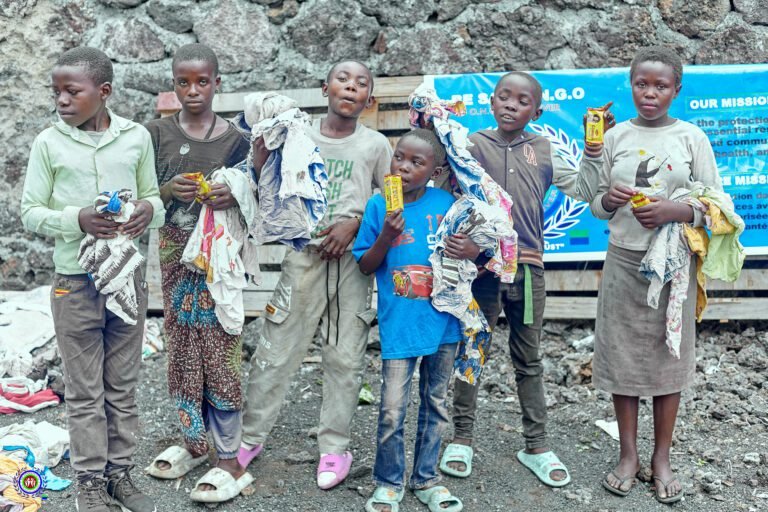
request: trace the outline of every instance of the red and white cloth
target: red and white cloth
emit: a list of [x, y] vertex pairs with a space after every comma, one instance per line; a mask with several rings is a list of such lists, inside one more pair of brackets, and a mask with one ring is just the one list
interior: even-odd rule
[[51, 389], [45, 389], [46, 384], [44, 380], [34, 381], [24, 378], [10, 378], [8, 379], [0, 379], [0, 414], [12, 414], [18, 412], [32, 413], [46, 407], [56, 405], [60, 403], [60, 399], [55, 395]]

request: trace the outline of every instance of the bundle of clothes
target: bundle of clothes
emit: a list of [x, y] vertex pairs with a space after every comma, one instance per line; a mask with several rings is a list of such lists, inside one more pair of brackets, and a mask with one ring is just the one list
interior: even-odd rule
[[246, 95], [244, 112], [236, 118], [236, 125], [254, 141], [260, 137], [271, 154], [261, 169], [252, 169], [253, 180], [257, 187], [259, 202], [258, 214], [254, 235], [258, 244], [280, 242], [298, 251], [304, 248], [311, 239], [312, 233], [327, 211], [326, 189], [328, 180], [324, 164], [317, 147], [308, 134], [307, 129], [310, 125], [310, 116], [300, 110], [294, 100], [273, 92]]
[[17, 460], [0, 454], [0, 506], [4, 511], [17, 512], [37, 512], [42, 506], [42, 500], [40, 496], [27, 495], [20, 490], [17, 480], [24, 472], [33, 469], [26, 462]]
[[0, 379], [0, 414], [13, 414], [18, 412], [31, 413], [50, 406], [54, 406], [60, 403], [59, 397], [49, 388], [47, 388], [47, 379], [34, 381], [25, 377], [16, 377], [12, 378], [4, 378]]
[[252, 142], [261, 137], [270, 154], [262, 168], [254, 169], [252, 150], [245, 162], [236, 168], [223, 168], [213, 172], [211, 182], [226, 184], [237, 202], [237, 207], [216, 211], [204, 203], [198, 221], [182, 256], [182, 261], [192, 269], [206, 274], [206, 282], [215, 304], [215, 315], [226, 332], [236, 335], [241, 334], [245, 318], [243, 291], [249, 283], [260, 284], [260, 273], [257, 246], [271, 242], [279, 242], [299, 251], [309, 243], [312, 234], [327, 210], [325, 191], [327, 183], [325, 168], [317, 147], [308, 136], [309, 116], [297, 108], [295, 101], [276, 93], [257, 93], [246, 96], [244, 110], [233, 122]]
[[462, 103], [441, 100], [433, 89], [423, 84], [409, 96], [410, 122], [413, 127], [433, 129], [445, 148], [451, 170], [450, 181], [453, 193], [460, 196], [446, 214], [437, 232], [437, 243], [430, 260], [433, 270], [432, 303], [437, 310], [450, 313], [461, 321], [465, 337], [459, 346], [455, 366], [456, 378], [474, 385], [482, 370], [491, 336], [491, 330], [477, 303], [472, 297], [471, 286], [478, 273], [476, 265], [472, 261], [448, 258], [444, 253], [448, 237], [460, 233], [468, 235], [485, 253], [489, 260], [483, 265], [505, 283], [512, 283], [517, 269], [517, 234], [514, 230], [511, 213], [513, 203], [506, 191], [493, 180], [469, 152], [468, 129], [449, 117], [451, 115], [463, 115], [466, 111]]
[[679, 360], [680, 354], [683, 304], [687, 298], [691, 256], [696, 254], [697, 286], [696, 318], [700, 322], [707, 304], [706, 285], [707, 278], [732, 282], [738, 279], [745, 257], [745, 251], [738, 238], [746, 227], [743, 219], [737, 214], [731, 197], [722, 191], [696, 182], [688, 189], [678, 189], [671, 195], [670, 200], [690, 204], [698, 216], [703, 215], [707, 229], [700, 227], [694, 228], [686, 223], [668, 223], [658, 228], [646, 254], [641, 263], [639, 270], [650, 282], [647, 297], [648, 306], [658, 308], [661, 291], [666, 284], [670, 282], [670, 291], [666, 314], [666, 344], [671, 354]]
[[211, 173], [211, 182], [227, 185], [239, 205], [225, 210], [216, 210], [204, 203], [197, 223], [182, 254], [181, 261], [190, 268], [206, 275], [206, 284], [215, 303], [215, 315], [226, 332], [235, 335], [241, 334], [245, 319], [243, 292], [249, 282], [260, 283], [260, 273], [257, 244], [253, 235], [256, 223], [257, 203], [252, 191], [248, 175], [235, 168], [222, 168]]
[[[139, 314], [139, 308], [134, 279], [134, 274], [145, 260], [130, 237], [119, 232], [112, 239], [100, 239], [88, 233], [79, 246], [78, 263], [90, 276], [97, 290], [106, 296], [106, 307], [129, 325], [136, 325]], [[127, 222], [133, 213], [135, 206], [131, 201], [133, 192], [129, 189], [102, 192], [94, 199], [94, 207], [98, 213], [121, 224]]]
[[[69, 436], [66, 430], [46, 422], [35, 423], [31, 420], [22, 424], [16, 423], [0, 428], [0, 510], [11, 512], [35, 512], [40, 509], [45, 498], [44, 490], [61, 491], [70, 486], [72, 482], [54, 475], [50, 468], [56, 466], [69, 450]], [[30, 487], [23, 488], [19, 481], [23, 474], [32, 471], [38, 478], [38, 488]]]

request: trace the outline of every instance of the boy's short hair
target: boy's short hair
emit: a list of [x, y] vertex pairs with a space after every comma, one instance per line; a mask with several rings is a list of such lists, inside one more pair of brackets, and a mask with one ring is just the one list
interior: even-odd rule
[[92, 47], [83, 46], [76, 47], [65, 52], [57, 59], [55, 66], [79, 66], [85, 68], [86, 75], [98, 86], [104, 83], [113, 81], [114, 76], [112, 63], [108, 56], [100, 50]]
[[500, 78], [494, 89], [494, 96], [496, 93], [501, 83], [507, 78], [513, 76], [518, 76], [527, 80], [533, 88], [534, 98], [536, 101], [536, 108], [541, 107], [542, 97], [542, 89], [541, 85], [537, 79], [528, 73], [520, 71], [513, 71], [507, 73]]
[[199, 61], [207, 63], [213, 67], [214, 75], [219, 75], [219, 65], [217, 57], [214, 51], [206, 45], [199, 43], [191, 43], [180, 47], [177, 51], [176, 51], [172, 60], [172, 69], [176, 67], [177, 64], [184, 62]]
[[432, 130], [421, 128], [416, 128], [404, 134], [401, 138], [401, 140], [407, 137], [415, 137], [428, 143], [433, 149], [434, 162], [436, 167], [443, 166], [446, 162], [446, 152], [444, 147], [436, 135]]
[[630, 78], [633, 77], [638, 65], [647, 62], [660, 62], [671, 67], [674, 74], [676, 87], [682, 84], [683, 64], [679, 54], [670, 48], [663, 46], [653, 46], [640, 49], [635, 55], [630, 64]]
[[367, 71], [370, 81], [370, 91], [373, 92], [374, 82], [374, 78], [372, 73], [369, 67], [364, 63], [360, 61], [352, 59], [345, 59], [334, 64], [329, 71], [326, 76], [326, 83], [330, 83], [332, 75], [335, 70], [339, 65], [350, 62], [357, 64], [363, 67]]

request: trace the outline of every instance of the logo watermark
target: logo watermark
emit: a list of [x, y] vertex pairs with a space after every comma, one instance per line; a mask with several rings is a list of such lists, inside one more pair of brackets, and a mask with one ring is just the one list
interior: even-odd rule
[[36, 469], [32, 468], [19, 470], [16, 474], [14, 480], [14, 488], [19, 495], [28, 498], [35, 498], [39, 497], [43, 500], [47, 500], [48, 496], [44, 492], [46, 485], [46, 478], [44, 474]]

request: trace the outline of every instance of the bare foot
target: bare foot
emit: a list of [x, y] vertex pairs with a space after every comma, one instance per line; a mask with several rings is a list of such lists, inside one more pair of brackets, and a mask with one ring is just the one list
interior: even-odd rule
[[[640, 461], [635, 457], [625, 457], [627, 458], [620, 459], [618, 464], [606, 477], [606, 482], [615, 489], [625, 492], [629, 490], [634, 483], [634, 478], [640, 470]], [[622, 480], [624, 481], [622, 485]]]
[[[246, 470], [239, 463], [236, 458], [232, 459], [219, 459], [216, 467], [224, 470], [231, 474], [236, 480], [245, 474]], [[198, 486], [198, 490], [203, 491], [211, 491], [216, 490], [216, 487], [212, 485], [203, 483]]]
[[[552, 480], [557, 481], [561, 481], [567, 478], [567, 474], [564, 470], [553, 470], [549, 475]], [[525, 453], [534, 455], [544, 453], [551, 451], [547, 448], [541, 448], [527, 449], [526, 447]]]
[[[466, 469], [466, 465], [462, 462], [456, 461], [452, 461], [447, 464], [449, 468], [453, 469], [460, 472], [464, 472]], [[472, 440], [459, 438], [454, 438], [450, 443], [467, 446], [472, 446]]]

